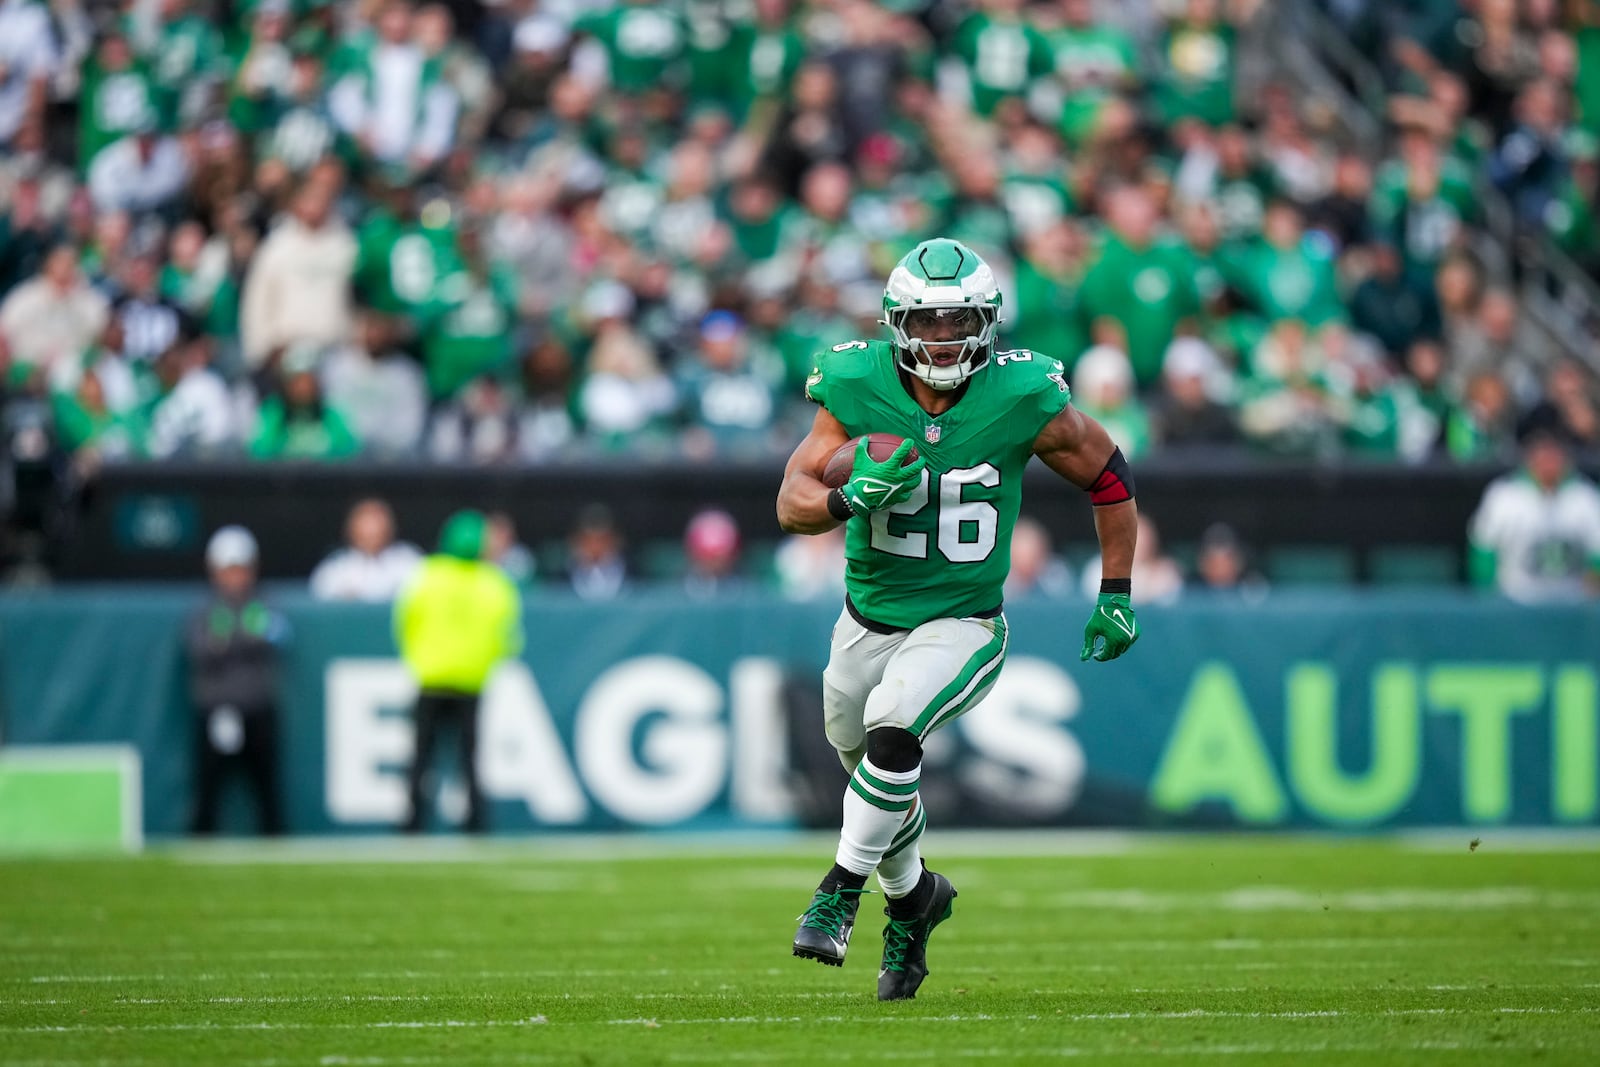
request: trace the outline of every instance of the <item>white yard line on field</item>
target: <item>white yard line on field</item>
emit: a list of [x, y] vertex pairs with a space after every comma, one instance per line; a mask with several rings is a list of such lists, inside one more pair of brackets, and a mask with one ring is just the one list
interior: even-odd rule
[[[1388, 1009], [1372, 1012], [1344, 1010], [1262, 1011], [1222, 1011], [1203, 1009], [1168, 1012], [1139, 1012], [991, 1014], [986, 1013], [931, 1015], [813, 1016], [737, 1016], [693, 1019], [663, 1019], [641, 1017], [564, 1023], [566, 1027], [595, 1025], [656, 1027], [726, 1025], [948, 1023], [987, 1022], [1102, 1022], [1228, 1019], [1384, 1018], [1388, 1017], [1514, 1015], [1562, 1016], [1600, 1014], [1600, 1007], [1507, 1007], [1491, 1008], [1443, 1008]], [[544, 1015], [511, 1019], [386, 1020], [348, 1023], [272, 1022], [227, 1022], [0, 1026], [0, 1033], [25, 1034], [50, 1034], [231, 1031], [404, 1030], [511, 1028], [551, 1025]]]
[[1144, 914], [1175, 911], [1237, 912], [1338, 910], [1351, 912], [1440, 911], [1488, 911], [1532, 908], [1593, 911], [1600, 908], [1600, 891], [1557, 891], [1525, 886], [1483, 886], [1466, 889], [1438, 889], [1421, 887], [1347, 888], [1326, 892], [1287, 886], [1258, 885], [1215, 892], [1157, 891], [1135, 888], [1075, 890], [1050, 895], [1043, 901], [1029, 896], [1032, 905], [1072, 910], [1110, 911], [1125, 910]]
[[[392, 835], [289, 838], [276, 840], [170, 841], [148, 848], [182, 863], [207, 866], [361, 864], [502, 864], [519, 861], [592, 863], [664, 858], [751, 857], [807, 857], [833, 852], [837, 834], [808, 833], [777, 827], [763, 830], [733, 831], [668, 831], [628, 834], [551, 834], [483, 841], [449, 837], [398, 839]], [[1119, 856], [1190, 839], [1113, 830], [1084, 829], [1049, 831], [941, 830], [937, 836], [941, 855], [964, 857]]]
[[[0, 986], [192, 982], [282, 981], [289, 982], [324, 981], [328, 982], [445, 980], [522, 981], [545, 979], [727, 977], [728, 968], [704, 968], [610, 969], [553, 969], [450, 971], [405, 969], [390, 971], [282, 971], [175, 973], [84, 973], [0, 977]], [[1232, 959], [1158, 963], [1095, 963], [1084, 961], [1064, 961], [1052, 964], [1053, 969], [1092, 974], [1122, 974], [1133, 970], [1145, 975], [1151, 971], [1221, 973], [1296, 970], [1333, 971], [1393, 968], [1398, 966], [1393, 958], [1372, 959], [1257, 961]], [[1554, 958], [1537, 961], [1539, 968], [1600, 969], [1600, 956], [1589, 958]], [[943, 974], [987, 975], [1001, 973], [999, 968], [976, 966], [940, 967]], [[744, 972], [744, 976], [779, 976], [795, 974], [795, 967], [774, 967]], [[1022, 947], [1032, 950], [1042, 947], [1036, 944]]]
[[[961, 1047], [941, 1044], [937, 1053], [940, 1061], [990, 1060], [1013, 1063], [1021, 1054], [1029, 1059], [1124, 1058], [1141, 1060], [1176, 1057], [1303, 1056], [1480, 1050], [1491, 1047], [1499, 1054], [1548, 1051], [1547, 1045], [1457, 1040], [1385, 1041], [1381, 1043], [1316, 1042], [1312, 1043], [1265, 1043], [1155, 1047], [1143, 1044], [1044, 1046], [1020, 1050], [1014, 1046]], [[359, 1054], [331, 1054], [302, 1058], [229, 1059], [230, 1067], [453, 1067], [463, 1061], [461, 1055], [379, 1055]], [[171, 1060], [121, 1057], [110, 1059], [46, 1058], [7, 1061], [7, 1067], [167, 1067]], [[785, 1053], [769, 1050], [717, 1050], [714, 1059], [720, 1063], [815, 1063], [816, 1050]], [[513, 1066], [573, 1062], [573, 1055], [520, 1052], [472, 1053], [472, 1063]], [[871, 1062], [930, 1061], [926, 1049], [874, 1050], [870, 1055]], [[708, 1054], [676, 1052], [666, 1055], [665, 1062], [704, 1064]]]

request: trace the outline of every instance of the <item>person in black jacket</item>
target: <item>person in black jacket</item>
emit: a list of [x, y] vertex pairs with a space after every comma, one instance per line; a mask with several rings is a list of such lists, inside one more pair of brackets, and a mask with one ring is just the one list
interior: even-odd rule
[[263, 832], [274, 835], [284, 832], [278, 777], [278, 720], [277, 697], [280, 654], [288, 640], [288, 624], [281, 614], [267, 607], [255, 593], [257, 545], [249, 531], [237, 525], [220, 528], [207, 545], [206, 559], [214, 596], [192, 614], [185, 631], [189, 694], [194, 711], [197, 770], [197, 800], [192, 827], [196, 834], [215, 833], [224, 775], [236, 765], [241, 765], [255, 794]]

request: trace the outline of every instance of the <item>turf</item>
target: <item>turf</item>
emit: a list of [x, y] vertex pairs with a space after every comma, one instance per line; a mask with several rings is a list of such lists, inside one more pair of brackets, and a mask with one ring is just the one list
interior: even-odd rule
[[946, 1063], [1585, 1064], [1600, 1062], [1600, 858], [1592, 846], [1524, 852], [1508, 831], [1469, 851], [1465, 834], [1438, 849], [1395, 841], [1258, 838], [1139, 838], [930, 838], [933, 854], [961, 891], [954, 916], [932, 939], [929, 979], [915, 1002], [875, 1002], [880, 898], [868, 898], [850, 959], [840, 971], [789, 957], [793, 925], [832, 849], [820, 838], [736, 851], [691, 846], [632, 855], [566, 844], [326, 846], [227, 846], [160, 850], [135, 860], [0, 862], [0, 1062], [9, 1065], [372, 1065], [768, 1063]]

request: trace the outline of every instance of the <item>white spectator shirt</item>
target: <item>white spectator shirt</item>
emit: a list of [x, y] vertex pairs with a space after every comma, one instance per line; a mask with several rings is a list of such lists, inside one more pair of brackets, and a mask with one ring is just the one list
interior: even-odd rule
[[352, 547], [337, 550], [317, 565], [310, 578], [310, 591], [314, 597], [324, 600], [383, 602], [394, 598], [422, 558], [421, 552], [411, 544], [396, 541], [374, 555], [365, 554]]
[[240, 309], [240, 336], [246, 363], [253, 368], [261, 365], [274, 347], [301, 341], [332, 345], [344, 341], [351, 329], [350, 283], [358, 251], [355, 239], [341, 222], [331, 221], [313, 231], [291, 215], [279, 222], [258, 250], [246, 276]]
[[156, 458], [166, 458], [182, 453], [202, 453], [213, 452], [236, 441], [234, 401], [223, 379], [209, 368], [199, 367], [188, 371], [168, 395], [159, 402], [152, 417], [150, 439], [150, 454]]
[[0, 0], [0, 145], [8, 144], [17, 133], [26, 115], [31, 83], [35, 80], [52, 76], [59, 63], [59, 57], [46, 6], [29, 0]]
[[126, 136], [105, 147], [95, 157], [89, 169], [88, 180], [91, 198], [100, 212], [123, 210], [138, 213], [156, 210], [183, 193], [190, 176], [189, 162], [178, 141], [170, 136], [157, 138], [149, 160], [141, 159], [137, 137]]
[[321, 371], [325, 400], [343, 413], [365, 451], [387, 455], [410, 454], [418, 449], [426, 421], [428, 402], [423, 372], [413, 361], [399, 355], [373, 357], [357, 346], [344, 346], [328, 355]]
[[110, 315], [109, 304], [103, 295], [85, 283], [63, 293], [41, 275], [12, 290], [0, 307], [0, 330], [10, 347], [14, 362], [42, 368], [52, 374], [60, 363], [77, 360], [101, 334]]
[[1600, 488], [1582, 476], [1572, 475], [1547, 494], [1523, 471], [1498, 478], [1488, 486], [1470, 525], [1470, 541], [1478, 548], [1492, 550], [1496, 556], [1496, 579], [1499, 590], [1512, 599], [1528, 603], [1580, 599], [1585, 593], [1585, 575], [1594, 559], [1600, 558]]
[[329, 98], [329, 107], [335, 121], [351, 136], [370, 135], [375, 158], [388, 163], [405, 163], [414, 154], [431, 161], [442, 157], [452, 146], [458, 105], [453, 90], [445, 83], [424, 83], [425, 57], [416, 46], [381, 43], [372, 50], [368, 73], [347, 75], [334, 86]]

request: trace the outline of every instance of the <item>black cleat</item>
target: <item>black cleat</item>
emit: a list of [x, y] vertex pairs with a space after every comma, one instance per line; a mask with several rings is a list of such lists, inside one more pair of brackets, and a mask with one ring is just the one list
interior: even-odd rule
[[814, 895], [810, 905], [799, 919], [800, 924], [793, 942], [793, 956], [815, 960], [829, 966], [842, 966], [855, 920], [860, 896], [869, 890], [848, 888], [829, 890], [819, 888]]
[[951, 916], [957, 891], [945, 876], [926, 870], [924, 877], [932, 879], [932, 887], [926, 905], [918, 914], [908, 919], [896, 919], [885, 909], [890, 918], [884, 930], [884, 950], [878, 981], [878, 1000], [885, 1001], [912, 999], [928, 973], [926, 965], [926, 948], [934, 928]]

